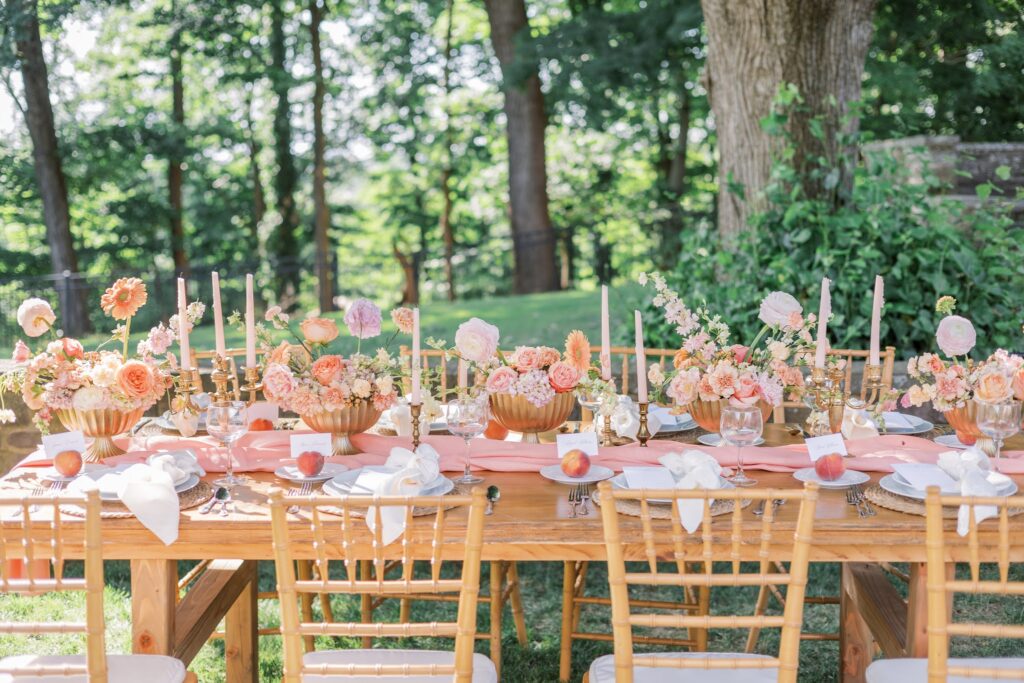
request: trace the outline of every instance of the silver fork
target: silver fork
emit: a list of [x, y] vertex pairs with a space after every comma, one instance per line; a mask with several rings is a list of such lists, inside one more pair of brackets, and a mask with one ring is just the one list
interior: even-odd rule
[[[311, 493], [313, 484], [311, 481], [306, 481], [302, 483], [301, 488], [297, 489], [291, 489], [288, 494], [289, 497], [300, 497], [307, 496]], [[287, 509], [287, 513], [294, 514], [299, 511], [299, 505], [292, 505]]]

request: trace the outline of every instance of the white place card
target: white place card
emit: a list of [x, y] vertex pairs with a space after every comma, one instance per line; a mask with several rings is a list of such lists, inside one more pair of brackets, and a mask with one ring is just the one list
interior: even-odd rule
[[570, 434], [556, 434], [556, 440], [557, 452], [558, 458], [562, 458], [569, 450], [579, 449], [589, 456], [598, 456], [598, 445], [597, 432], [592, 431]]
[[279, 415], [279, 406], [275, 403], [263, 401], [258, 401], [247, 407], [247, 425], [251, 425], [252, 422], [257, 419], [265, 419], [269, 420], [276, 425]]
[[49, 459], [53, 459], [56, 455], [64, 451], [71, 450], [84, 454], [86, 447], [83, 432], [75, 430], [61, 433], [46, 435], [42, 437], [42, 444], [46, 455]]
[[926, 490], [930, 486], [939, 486], [944, 493], [960, 493], [960, 486], [956, 481], [935, 464], [917, 463], [893, 464], [893, 470], [903, 478], [913, 487], [922, 491]]
[[332, 451], [332, 435], [328, 433], [311, 433], [307, 434], [294, 434], [290, 436], [291, 458], [297, 458], [301, 453], [309, 451], [317, 452], [327, 457], [331, 455]]
[[675, 489], [675, 481], [671, 473], [667, 468], [659, 466], [644, 466], [630, 467], [623, 467], [623, 471], [628, 487], [632, 489]]
[[825, 455], [834, 453], [838, 453], [843, 456], [848, 455], [844, 440], [841, 433], [837, 433], [816, 437], [812, 437], [805, 440], [811, 462], [814, 462]]
[[909, 429], [915, 427], [915, 422], [910, 418], [902, 413], [891, 411], [886, 411], [881, 414], [887, 428], [898, 428]]

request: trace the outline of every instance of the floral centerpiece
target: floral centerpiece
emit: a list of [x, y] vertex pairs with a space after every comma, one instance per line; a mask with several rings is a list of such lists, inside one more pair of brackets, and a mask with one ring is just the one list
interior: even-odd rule
[[[49, 334], [50, 342], [34, 352], [24, 341], [17, 341], [13, 354], [14, 368], [0, 376], [0, 391], [18, 392], [28, 407], [34, 411], [34, 423], [45, 435], [54, 416], [68, 429], [77, 429], [93, 439], [84, 458], [93, 462], [125, 452], [113, 443], [112, 437], [130, 429], [165, 393], [172, 383], [170, 371], [176, 367], [176, 357], [168, 350], [174, 339], [171, 329], [161, 324], [151, 329], [146, 339], [140, 342], [134, 354], [128, 353], [131, 319], [148, 299], [145, 284], [139, 278], [121, 278], [105, 291], [100, 301], [103, 312], [120, 322], [107, 341], [94, 351], [87, 352], [78, 340], [61, 336], [54, 326], [57, 318], [48, 302], [38, 298], [26, 299], [18, 309], [17, 319], [26, 335], [33, 339]], [[109, 342], [119, 342], [120, 351], [102, 349]], [[7, 422], [14, 415], [5, 409], [0, 419]]]
[[673, 360], [673, 368], [667, 371], [656, 364], [649, 368], [648, 378], [657, 397], [662, 397], [688, 410], [701, 427], [712, 432], [718, 431], [721, 406], [724, 402], [735, 405], [759, 405], [766, 419], [773, 407], [780, 405], [785, 395], [798, 396], [805, 384], [799, 366], [807, 363], [807, 356], [813, 347], [811, 331], [816, 321], [816, 315], [804, 316], [802, 308], [795, 298], [785, 292], [773, 292], [762, 300], [759, 313], [763, 326], [749, 346], [732, 343], [730, 327], [703, 305], [692, 311], [667, 284], [661, 274], [640, 275], [641, 285], [653, 284], [656, 291], [653, 304], [663, 310], [667, 321], [674, 325], [683, 340]]
[[[351, 335], [357, 338], [357, 351], [348, 358], [330, 351], [330, 345], [340, 336], [339, 328], [331, 319], [310, 316], [300, 323], [297, 332], [292, 326], [289, 316], [277, 306], [269, 308], [264, 318], [276, 329], [289, 331], [298, 344], [285, 340], [275, 346], [269, 329], [263, 324], [257, 325], [257, 336], [263, 349], [262, 370], [264, 395], [284, 409], [297, 413], [313, 430], [334, 434], [334, 455], [346, 455], [360, 452], [351, 443], [348, 436], [368, 430], [396, 400], [401, 372], [399, 361], [381, 347], [373, 356], [361, 353], [361, 341], [381, 335], [381, 310], [367, 299], [359, 299], [351, 304], [343, 319]], [[407, 327], [402, 321], [412, 318], [404, 310], [392, 315], [401, 331], [411, 331], [411, 322]]]

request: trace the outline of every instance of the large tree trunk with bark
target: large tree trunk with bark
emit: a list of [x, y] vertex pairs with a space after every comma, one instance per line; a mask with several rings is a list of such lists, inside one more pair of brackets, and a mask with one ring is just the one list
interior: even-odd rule
[[[719, 153], [719, 231], [728, 239], [745, 229], [749, 216], [763, 207], [762, 191], [768, 181], [773, 157], [779, 143], [762, 129], [760, 120], [769, 114], [780, 83], [796, 84], [805, 103], [800, 112], [792, 112], [789, 127], [796, 149], [794, 162], [803, 179], [804, 189], [810, 197], [842, 199], [836, 189], [850, 186], [848, 177], [826, 183], [805, 173], [822, 156], [841, 169], [840, 156], [850, 151], [839, 148], [837, 137], [851, 102], [859, 99], [864, 62], [873, 32], [872, 16], [875, 0], [777, 0], [758, 4], [747, 0], [701, 0], [708, 39], [707, 84], [716, 127]], [[814, 137], [808, 122], [816, 116], [825, 119], [824, 137]], [[849, 120], [846, 130], [855, 131], [857, 120]]]
[[80, 335], [91, 330], [86, 301], [86, 289], [77, 283], [78, 265], [71, 232], [67, 192], [49, 94], [48, 76], [40, 34], [36, 1], [11, 0], [8, 4], [8, 12], [14, 18], [15, 44], [20, 65], [25, 95], [24, 115], [33, 145], [34, 170], [41, 200], [53, 271], [59, 277], [56, 281], [60, 304], [61, 326], [67, 335]]
[[313, 181], [314, 216], [314, 235], [319, 304], [322, 313], [334, 310], [335, 291], [332, 252], [329, 239], [330, 220], [326, 197], [326, 164], [325, 159], [326, 143], [323, 124], [323, 108], [325, 96], [325, 88], [320, 41], [320, 25], [324, 14], [319, 0], [309, 0], [309, 8], [311, 19], [309, 27], [312, 50], [314, 73], [313, 115], [314, 131], [314, 158]]
[[543, 96], [535, 66], [524, 79], [518, 77], [520, 64], [513, 66], [516, 60], [516, 42], [530, 35], [524, 0], [485, 0], [491, 32], [491, 41], [502, 69], [509, 154], [509, 181], [510, 215], [514, 245], [515, 269], [514, 285], [517, 293], [525, 293], [558, 290], [559, 272], [555, 252], [556, 241], [548, 210], [545, 161], [545, 131], [546, 119]]
[[185, 276], [189, 274], [190, 267], [185, 244], [182, 191], [184, 167], [183, 158], [185, 144], [184, 139], [185, 124], [184, 113], [184, 88], [182, 68], [182, 52], [181, 29], [176, 10], [176, 3], [172, 2], [172, 17], [173, 25], [170, 46], [170, 71], [172, 86], [172, 139], [168, 161], [168, 196], [170, 215], [170, 229], [173, 261], [178, 274]]

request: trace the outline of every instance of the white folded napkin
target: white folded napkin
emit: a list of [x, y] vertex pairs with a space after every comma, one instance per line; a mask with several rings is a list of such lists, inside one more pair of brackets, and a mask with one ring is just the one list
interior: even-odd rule
[[192, 473], [200, 477], [205, 476], [206, 472], [198, 463], [196, 456], [192, 451], [185, 449], [156, 453], [147, 458], [147, 464], [156, 469], [162, 470], [170, 475], [174, 485], [179, 485], [185, 482]]
[[[375, 496], [414, 496], [419, 494], [423, 488], [436, 480], [440, 473], [439, 456], [435, 449], [426, 444], [421, 444], [415, 452], [402, 448], [393, 448], [386, 462], [387, 468], [399, 468], [394, 472], [386, 472], [364, 468], [353, 485], [353, 490], [365, 491]], [[406, 523], [406, 509], [400, 506], [382, 506], [380, 514], [383, 527], [381, 533], [383, 545], [388, 545], [401, 537], [404, 532]], [[366, 523], [371, 532], [376, 530], [376, 507], [367, 508]]]
[[[669, 453], [659, 457], [659, 462], [668, 469], [676, 480], [675, 487], [679, 489], [720, 489], [722, 484], [720, 473], [723, 469], [714, 458], [704, 452], [693, 450], [689, 450], [681, 453]], [[677, 500], [677, 506], [683, 528], [689, 533], [693, 533], [700, 525], [703, 519], [704, 501], [699, 499]], [[713, 504], [713, 498], [708, 504]]]
[[[991, 497], [998, 495], [999, 487], [1010, 481], [1008, 477], [994, 470], [991, 458], [975, 446], [961, 451], [951, 450], [939, 454], [937, 462], [938, 466], [951, 477], [959, 482], [961, 496], [971, 496]], [[957, 532], [961, 537], [969, 532], [969, 506], [961, 505], [958, 511]], [[993, 506], [978, 505], [973, 507], [977, 524], [996, 515], [997, 509]]]
[[[639, 407], [627, 396], [619, 396], [617, 404], [611, 416], [611, 424], [612, 428], [618, 436], [635, 440], [640, 426], [639, 415]], [[648, 431], [652, 437], [660, 430], [662, 423], [657, 416], [649, 411], [648, 416]]]
[[875, 423], [866, 410], [855, 410], [847, 408], [844, 413], [841, 429], [842, 436], [848, 440], [875, 437], [879, 435], [878, 429]]
[[122, 470], [105, 474], [97, 480], [87, 477], [78, 477], [68, 485], [69, 492], [83, 493], [91, 489], [114, 490], [122, 503], [133, 513], [140, 523], [151, 531], [166, 545], [172, 544], [178, 537], [179, 515], [179, 501], [171, 475], [165, 470], [139, 463]]

